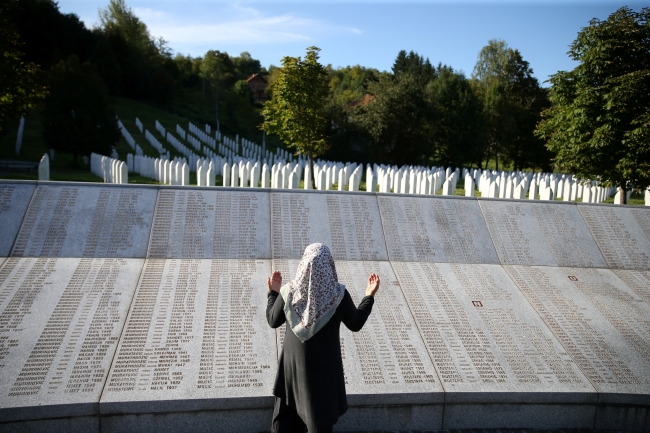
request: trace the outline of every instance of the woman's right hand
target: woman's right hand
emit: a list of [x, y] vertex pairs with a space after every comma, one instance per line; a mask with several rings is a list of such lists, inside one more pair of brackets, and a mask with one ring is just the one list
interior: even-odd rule
[[269, 291], [280, 292], [280, 289], [282, 285], [282, 277], [280, 271], [274, 271], [271, 277], [267, 279], [267, 283], [268, 289]]
[[380, 284], [380, 280], [378, 275], [374, 273], [369, 276], [368, 281], [368, 285], [366, 289], [365, 294], [367, 296], [374, 296], [378, 289]]

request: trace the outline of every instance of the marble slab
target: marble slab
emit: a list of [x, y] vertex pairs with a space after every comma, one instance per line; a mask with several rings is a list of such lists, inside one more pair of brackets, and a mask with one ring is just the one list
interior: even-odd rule
[[206, 259], [212, 258], [233, 259], [271, 259], [270, 242], [269, 193], [244, 189], [231, 190], [196, 188], [161, 188], [158, 194], [150, 243], [147, 258], [183, 258]]
[[[381, 282], [371, 315], [361, 331], [353, 333], [342, 324], [340, 336], [348, 402], [352, 405], [357, 403], [372, 404], [427, 404], [443, 402], [443, 391], [436, 373], [389, 262], [336, 261], [339, 282], [345, 285], [356, 306], [365, 295], [368, 275], [375, 272], [380, 276]], [[273, 261], [273, 269], [282, 272], [284, 282], [288, 282], [296, 273], [299, 260], [277, 260]], [[281, 353], [286, 324], [277, 331], [278, 358]]]
[[650, 270], [650, 208], [633, 208], [626, 206], [586, 205], [577, 205], [578, 208], [584, 219], [609, 267], [613, 269], [629, 269]]
[[144, 260], [115, 258], [101, 259], [57, 258], [8, 258], [0, 270], [0, 418], [5, 421], [74, 416], [97, 415], [99, 398], [108, 372]]
[[479, 200], [488, 229], [502, 264], [553, 266], [606, 267], [606, 264], [575, 204], [550, 203], [510, 200]]
[[62, 183], [49, 185], [40, 185], [36, 188], [10, 255], [14, 257], [54, 257], [145, 258], [156, 194], [156, 188], [147, 188], [87, 185]]
[[403, 262], [472, 263], [499, 264], [498, 259], [478, 203], [475, 199], [454, 199], [408, 196], [378, 195], [378, 201], [390, 260]]
[[629, 287], [635, 291], [637, 295], [643, 299], [650, 306], [650, 271], [622, 270], [614, 270], [615, 274]]
[[376, 198], [373, 194], [346, 192], [300, 192], [287, 191], [271, 192], [271, 234], [272, 258], [277, 259], [300, 259], [309, 244], [319, 242], [328, 245], [335, 260], [362, 260], [367, 261], [388, 260]]
[[596, 395], [592, 386], [501, 267], [496, 265], [443, 264], [391, 262], [401, 288], [445, 390], [445, 403], [595, 403]]
[[2, 236], [0, 236], [0, 256], [6, 256], [10, 254], [11, 249], [36, 186], [35, 184], [0, 183], [0, 227], [2, 227]]
[[505, 266], [512, 279], [556, 336], [599, 393], [599, 403], [650, 404], [650, 306], [611, 271], [605, 269]]
[[172, 412], [207, 409], [244, 409], [251, 405], [257, 407], [264, 402], [272, 403], [271, 392], [277, 366], [273, 331], [266, 322], [266, 278], [271, 272], [271, 262], [262, 260], [180, 259], [147, 259], [130, 309], [101, 399], [101, 413], [139, 413]]

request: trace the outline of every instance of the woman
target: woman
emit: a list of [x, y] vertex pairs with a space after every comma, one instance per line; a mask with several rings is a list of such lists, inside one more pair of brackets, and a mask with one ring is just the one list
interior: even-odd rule
[[281, 354], [273, 393], [276, 397], [272, 426], [272, 433], [304, 433], [306, 426], [309, 433], [331, 432], [333, 426], [347, 409], [347, 405], [339, 336], [339, 328], [341, 321], [354, 333], [362, 328], [371, 312], [375, 294], [379, 287], [379, 277], [375, 274], [370, 274], [365, 296], [357, 308], [343, 285], [338, 282], [334, 261], [327, 246], [316, 243], [308, 246], [299, 265], [295, 279], [282, 287], [281, 273], [276, 270], [268, 281], [267, 319], [270, 326], [275, 329], [287, 321], [287, 328]]

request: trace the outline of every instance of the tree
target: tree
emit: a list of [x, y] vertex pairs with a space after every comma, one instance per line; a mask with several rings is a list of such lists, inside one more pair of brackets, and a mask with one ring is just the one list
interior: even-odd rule
[[2, 61], [0, 61], [0, 133], [6, 120], [10, 117], [23, 112], [25, 108], [33, 106], [45, 96], [46, 92], [44, 85], [40, 82], [38, 66], [32, 63], [25, 62], [19, 49], [20, 45], [19, 37], [9, 16], [17, 1], [0, 2], [0, 51], [2, 55]]
[[486, 46], [481, 49], [472, 76], [475, 81], [476, 92], [482, 100], [485, 129], [486, 148], [484, 152], [487, 166], [491, 158], [495, 158], [497, 171], [499, 167], [499, 156], [503, 155], [506, 143], [513, 137], [512, 112], [514, 107], [510, 104], [507, 93], [508, 79], [507, 74], [509, 58], [507, 44], [502, 40], [490, 40]]
[[109, 5], [103, 9], [99, 8], [99, 16], [102, 29], [107, 33], [117, 33], [130, 45], [143, 52], [148, 52], [157, 49], [156, 43], [152, 38], [145, 23], [140, 20], [126, 4], [124, 0], [110, 0]]
[[438, 78], [430, 82], [427, 88], [427, 95], [435, 112], [434, 120], [431, 127], [432, 142], [435, 150], [435, 160], [438, 165], [459, 167], [470, 163], [476, 163], [480, 168], [482, 160], [481, 109], [480, 102], [474, 92], [470, 83], [462, 73], [454, 72], [451, 67], [439, 66], [437, 73]]
[[220, 130], [219, 105], [220, 95], [219, 91], [231, 88], [237, 80], [237, 72], [234, 64], [228, 53], [215, 50], [209, 50], [206, 54], [203, 59], [201, 66], [201, 73], [204, 80], [207, 81], [211, 88], [215, 105], [215, 118], [218, 131]]
[[398, 55], [392, 67], [393, 74], [396, 77], [402, 74], [408, 74], [416, 78], [421, 85], [425, 85], [436, 78], [436, 69], [430, 63], [429, 59], [423, 57], [412, 51], [407, 54], [405, 50], [401, 50]]
[[609, 16], [607, 20], [592, 19], [589, 26], [582, 29], [567, 54], [580, 64], [570, 72], [560, 71], [551, 77], [552, 88], [551, 99], [553, 106], [544, 112], [542, 121], [538, 126], [537, 135], [547, 140], [547, 147], [556, 154], [555, 163], [561, 168], [574, 172], [577, 177], [584, 179], [594, 179], [604, 186], [618, 186], [622, 204], [626, 204], [626, 192], [631, 188], [646, 189], [650, 183], [650, 8], [644, 8], [638, 13], [624, 6]]
[[358, 125], [353, 117], [355, 107], [373, 101], [368, 95], [369, 83], [376, 82], [379, 76], [379, 71], [357, 65], [335, 69], [328, 67], [330, 96], [327, 108], [329, 120], [326, 133], [330, 147], [324, 156], [328, 159], [337, 160], [353, 160], [364, 163], [372, 162], [373, 141], [363, 128]]
[[533, 71], [528, 62], [524, 60], [518, 50], [510, 50], [508, 63], [506, 65], [507, 86], [506, 86], [508, 101], [512, 108], [510, 112], [513, 129], [512, 134], [504, 147], [504, 161], [512, 163], [515, 170], [526, 168], [540, 168], [546, 171], [551, 171], [551, 154], [545, 147], [544, 141], [534, 135], [537, 123], [541, 120], [541, 112], [550, 106], [547, 91], [540, 86], [538, 80], [532, 75]]
[[431, 138], [430, 124], [434, 114], [432, 104], [428, 101], [417, 77], [411, 74], [400, 74], [394, 77], [389, 74], [381, 75], [378, 82], [369, 84], [368, 90], [373, 99], [365, 105], [360, 105], [354, 108], [353, 117], [357, 125], [368, 133], [373, 140], [372, 153], [374, 161], [384, 161], [391, 164], [403, 165], [408, 164], [426, 164], [429, 156], [433, 156], [433, 144]]
[[66, 59], [74, 53], [81, 61], [88, 61], [97, 38], [74, 13], [64, 14], [60, 12], [57, 3], [53, 1], [31, 0], [20, 0], [13, 21], [23, 43], [22, 50], [25, 54], [25, 61], [37, 64], [42, 70], [48, 70], [62, 60]]
[[513, 163], [515, 169], [546, 166], [548, 156], [543, 150], [543, 143], [534, 136], [534, 130], [542, 109], [548, 106], [546, 92], [540, 86], [538, 81], [533, 75], [533, 71], [518, 50], [509, 48], [504, 40], [491, 40], [480, 52], [472, 75], [476, 92], [482, 101], [486, 146], [484, 153], [487, 162], [494, 157], [498, 169], [499, 159], [506, 163]]
[[318, 62], [320, 49], [314, 46], [308, 48], [304, 60], [299, 57], [285, 56], [282, 60], [282, 67], [279, 71], [277, 79], [271, 85], [271, 99], [265, 103], [262, 112], [265, 119], [260, 128], [270, 134], [275, 134], [291, 148], [295, 149], [297, 154], [302, 154], [308, 156], [311, 179], [311, 187], [315, 188], [313, 164], [313, 159], [323, 154], [329, 147], [324, 133], [328, 119], [326, 109], [326, 105], [329, 93], [328, 84], [328, 75], [324, 67]]
[[379, 72], [375, 69], [363, 67], [359, 65], [351, 66], [328, 70], [330, 77], [329, 86], [333, 102], [340, 105], [346, 105], [354, 101], [361, 101], [367, 93], [369, 84], [378, 80]]
[[95, 63], [108, 63], [115, 73], [118, 69], [122, 74], [121, 80], [116, 80], [114, 74], [108, 73], [102, 69], [102, 77], [110, 81], [109, 88], [114, 92], [116, 88], [125, 96], [133, 98], [151, 100], [163, 104], [171, 102], [175, 88], [174, 76], [178, 75], [177, 64], [171, 59], [171, 52], [165, 40], [161, 38], [156, 39], [151, 36], [147, 27], [126, 4], [124, 0], [110, 0], [107, 7], [99, 10], [100, 27], [94, 31], [109, 41], [109, 47], [103, 47], [103, 53], [95, 53]]
[[401, 165], [408, 164], [428, 164], [435, 151], [432, 140], [431, 127], [435, 114], [432, 101], [426, 95], [427, 86], [436, 79], [436, 72], [428, 60], [413, 52], [407, 53], [403, 50], [398, 53], [392, 68], [393, 74], [387, 73], [375, 74], [365, 82], [366, 92], [371, 95], [353, 109], [350, 115], [355, 131], [365, 131], [370, 140], [369, 152], [372, 160]]
[[88, 155], [92, 152], [109, 155], [112, 146], [120, 137], [115, 114], [108, 104], [108, 95], [105, 85], [92, 65], [88, 63], [81, 64], [76, 56], [72, 56], [65, 62], [61, 62], [53, 68], [50, 74], [50, 93], [45, 100], [45, 108], [43, 114], [43, 132], [46, 144], [51, 148], [61, 152], [73, 154], [73, 163], [78, 164], [78, 155]]
[[261, 69], [260, 61], [251, 57], [250, 53], [244, 51], [237, 57], [233, 58], [233, 63], [238, 73], [239, 79], [245, 80], [255, 73], [259, 73]]

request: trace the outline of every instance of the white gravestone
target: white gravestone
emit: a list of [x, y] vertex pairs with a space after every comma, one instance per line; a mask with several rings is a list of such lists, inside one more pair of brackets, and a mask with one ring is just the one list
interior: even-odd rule
[[119, 176], [120, 183], [124, 184], [128, 184], [128, 169], [127, 165], [124, 162], [120, 162], [120, 178]]
[[304, 174], [303, 189], [308, 190], [312, 189], [311, 186], [311, 179], [310, 168], [308, 164], [307, 164], [304, 169]]
[[531, 182], [529, 190], [529, 200], [535, 200], [537, 199], [538, 191], [538, 185], [535, 179], [534, 178]]
[[465, 190], [465, 196], [468, 197], [473, 197], [474, 195], [474, 190], [475, 188], [474, 181], [470, 175], [468, 174], [465, 178], [465, 186], [464, 184]]
[[525, 190], [524, 185], [520, 184], [514, 187], [513, 199], [519, 199], [517, 200], [525, 199]]
[[17, 133], [17, 136], [15, 145], [16, 155], [19, 155], [22, 144], [23, 138], [25, 120], [24, 115], [21, 115], [21, 117]]
[[260, 168], [259, 163], [257, 163], [251, 168], [250, 187], [256, 188], [259, 186], [260, 176]]
[[233, 164], [231, 171], [231, 187], [235, 187], [239, 186], [239, 170], [237, 165]]
[[270, 186], [270, 174], [269, 169], [267, 164], [264, 164], [262, 168], [261, 183], [261, 187], [264, 188], [269, 188]]
[[210, 187], [214, 187], [215, 185], [215, 175], [213, 167], [209, 167], [206, 172], [205, 178], [206, 180], [206, 186]]
[[38, 170], [38, 180], [41, 181], [49, 181], [50, 179], [50, 170], [49, 157], [46, 152], [41, 159], [39, 163]]
[[203, 166], [197, 168], [196, 176], [197, 178], [197, 186], [207, 186], [204, 182]]

